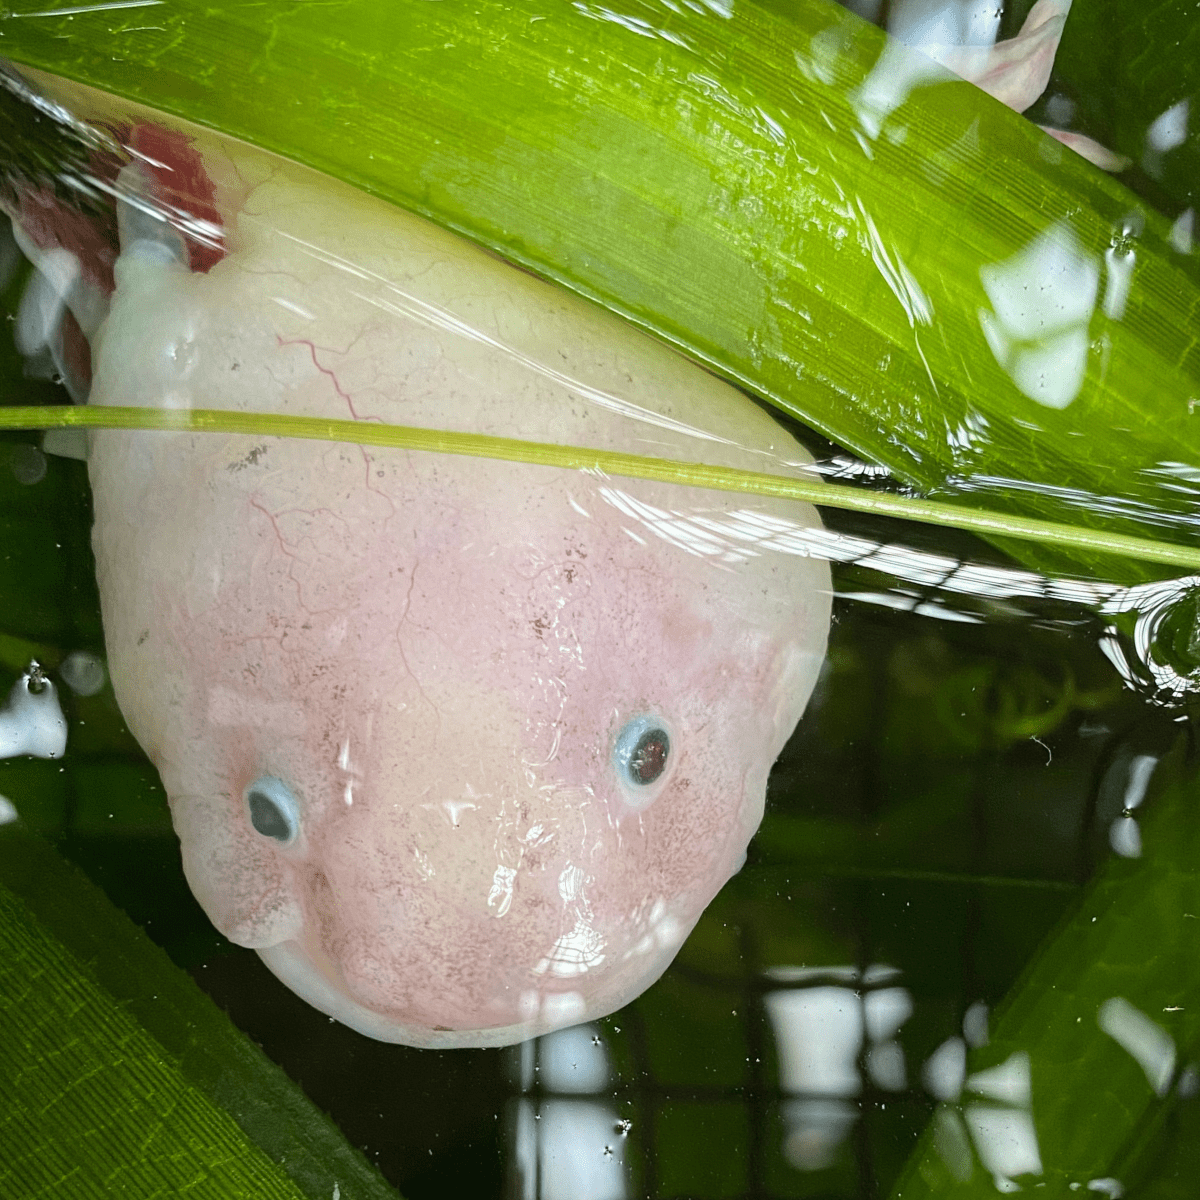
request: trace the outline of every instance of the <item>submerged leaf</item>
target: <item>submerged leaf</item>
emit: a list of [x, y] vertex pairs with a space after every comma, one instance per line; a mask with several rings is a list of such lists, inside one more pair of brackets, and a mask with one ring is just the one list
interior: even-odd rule
[[952, 1200], [991, 1196], [1015, 1178], [1056, 1195], [1112, 1179], [1123, 1189], [1147, 1166], [1142, 1154], [1172, 1110], [1193, 1101], [1200, 1030], [1200, 817], [1194, 801], [1200, 781], [1193, 766], [1182, 766], [1182, 747], [1158, 763], [1161, 792], [1142, 808], [1140, 792], [1127, 798], [1128, 811], [1117, 819], [1112, 841], [1118, 849], [1056, 933], [1046, 942], [1001, 1009], [986, 1046], [970, 1054], [965, 1084], [948, 1096], [893, 1193], [900, 1200], [931, 1196]]
[[96, 889], [41, 841], [10, 827], [0, 831], [0, 1061], [0, 1196], [67, 1195], [210, 1196], [217, 1200], [269, 1197], [395, 1197], [393, 1192], [310, 1103], [147, 938]]

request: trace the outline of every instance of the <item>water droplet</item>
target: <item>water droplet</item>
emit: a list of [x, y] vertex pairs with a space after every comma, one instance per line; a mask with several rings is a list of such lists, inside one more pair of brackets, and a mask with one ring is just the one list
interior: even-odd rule
[[35, 446], [25, 443], [19, 443], [11, 446], [9, 454], [9, 462], [14, 477], [18, 483], [29, 486], [36, 484], [46, 476], [47, 466], [45, 455]]

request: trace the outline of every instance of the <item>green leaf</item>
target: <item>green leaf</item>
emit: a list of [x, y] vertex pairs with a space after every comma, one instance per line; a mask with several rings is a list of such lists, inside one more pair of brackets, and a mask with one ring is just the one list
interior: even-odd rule
[[[940, 1108], [896, 1188], [897, 1200], [936, 1196], [941, 1200], [967, 1200], [996, 1194], [996, 1185], [979, 1154], [981, 1138], [966, 1131], [980, 1113], [1031, 1115], [1042, 1170], [1024, 1180], [1063, 1197], [1097, 1179], [1119, 1179], [1125, 1186], [1154, 1166], [1146, 1154], [1188, 1087], [1184, 1070], [1200, 1048], [1200, 1013], [1194, 1003], [1200, 984], [1200, 814], [1195, 803], [1200, 778], [1193, 765], [1183, 769], [1181, 746], [1157, 767], [1161, 793], [1130, 817], [1141, 826], [1141, 857], [1112, 857], [1059, 929], [1044, 945], [1000, 1010], [988, 1045], [969, 1056], [971, 1074], [1028, 1060], [1032, 1101], [991, 1099], [969, 1076], [963, 1098]], [[1140, 1039], [1144, 1058], [1133, 1056]]]
[[[1200, 443], [1193, 402], [1200, 393], [1200, 266], [1171, 247], [1168, 223], [1112, 181], [965, 82], [920, 88], [900, 101], [876, 138], [862, 89], [883, 48], [883, 34], [825, 0], [799, 0], [783, 14], [750, 4], [696, 10], [637, 0], [602, 6], [360, 0], [324, 6], [280, 0], [221, 8], [184, 0], [154, 10], [74, 9], [69, 32], [35, 0], [20, 0], [0, 24], [0, 49], [10, 56], [283, 152], [433, 218], [613, 308], [929, 493], [958, 502], [1131, 535], [1191, 526], [1197, 505], [1193, 485], [1170, 477], [1170, 463], [1195, 461]], [[1106, 252], [1133, 268], [1127, 295], [1110, 269], [1086, 327], [1085, 371], [1073, 400], [1058, 408], [1027, 397], [996, 359], [985, 335], [986, 273], [1036, 247], [1049, 226], [1098, 279]], [[1025, 547], [1023, 557], [1047, 569], [1099, 569], [1125, 583], [1157, 572], [1088, 549], [1054, 553]]]
[[0, 1195], [7, 1197], [133, 1195], [144, 1197], [284, 1198], [380, 1198], [396, 1195], [286, 1077], [100, 892], [38, 839], [10, 827], [0, 831], [0, 1062]]

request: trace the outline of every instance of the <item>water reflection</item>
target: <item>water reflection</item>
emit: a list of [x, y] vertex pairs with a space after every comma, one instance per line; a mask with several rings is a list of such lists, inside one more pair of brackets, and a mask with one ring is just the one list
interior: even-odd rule
[[1142, 1068], [1153, 1091], [1160, 1098], [1166, 1095], [1174, 1075], [1176, 1059], [1176, 1049], [1173, 1039], [1163, 1028], [1122, 997], [1117, 996], [1106, 1001], [1101, 1005], [1098, 1015], [1098, 1026], [1132, 1056]]
[[596, 1025], [579, 1025], [521, 1044], [514, 1052], [521, 1096], [509, 1106], [512, 1131], [509, 1194], [522, 1200], [622, 1200], [630, 1194], [625, 1152], [628, 1123], [620, 1121], [616, 1106], [602, 1097], [610, 1095], [615, 1076], [608, 1051]]
[[1084, 252], [1067, 224], [1059, 222], [1045, 231], [1009, 260], [980, 268], [980, 278], [993, 310], [979, 310], [980, 325], [993, 356], [1024, 396], [1050, 408], [1063, 409], [1077, 397], [1085, 376], [1089, 346], [1088, 328], [1096, 301], [1100, 273], [1091, 256]]
[[0, 710], [0, 759], [28, 756], [49, 759], [60, 758], [65, 752], [67, 740], [67, 724], [62, 712], [54, 685], [35, 660], [11, 687], [6, 703]]
[[1165, 110], [1146, 129], [1145, 145], [1142, 166], [1150, 176], [1161, 176], [1163, 165], [1163, 157], [1166, 153], [1183, 145], [1187, 138], [1190, 112], [1190, 99], [1184, 99]]
[[[735, 564], [765, 553], [818, 558], [859, 568], [885, 579], [860, 590], [843, 578], [838, 591], [846, 598], [945, 620], [975, 623], [1000, 615], [997, 602], [1008, 604], [1007, 616], [1041, 614], [1011, 606], [1014, 601], [1045, 601], [1087, 607], [1106, 620], [1098, 644], [1128, 685], [1171, 704], [1200, 687], [1200, 624], [1196, 619], [1200, 595], [1200, 575], [1126, 586], [1101, 580], [1051, 576], [1025, 569], [964, 559], [810, 525], [749, 508], [734, 510], [668, 509], [640, 500], [615, 484], [597, 489], [602, 499], [631, 520], [626, 532], [639, 540], [646, 534], [718, 564]], [[840, 461], [832, 469], [847, 474], [852, 468]]]
[[1109, 841], [1112, 848], [1119, 856], [1131, 858], [1140, 857], [1142, 848], [1140, 828], [1134, 816], [1134, 810], [1142, 803], [1151, 776], [1159, 759], [1152, 755], [1136, 755], [1130, 764], [1128, 781], [1123, 798], [1121, 814], [1109, 825]]
[[817, 1170], [830, 1166], [858, 1116], [858, 1106], [851, 1101], [863, 1090], [863, 1070], [875, 1085], [886, 1091], [901, 1092], [908, 1086], [904, 1052], [895, 1037], [914, 1009], [907, 989], [893, 985], [900, 972], [878, 963], [860, 971], [855, 967], [815, 968], [776, 967], [767, 971], [771, 980], [791, 985], [767, 992], [763, 1000], [774, 1036], [781, 1089], [786, 1098], [781, 1111], [786, 1128], [783, 1145], [784, 1157], [799, 1170]]
[[1195, 223], [1195, 210], [1189, 207], [1180, 214], [1172, 224], [1169, 237], [1171, 244], [1180, 254], [1192, 254]]
[[[859, 119], [867, 140], [877, 139], [887, 118], [906, 101], [914, 89], [956, 76], [969, 81], [1018, 113], [1030, 108], [1046, 88], [1072, 0], [1036, 0], [1016, 37], [997, 42], [1004, 6], [975, 4], [967, 0], [903, 0], [888, 7], [886, 25], [891, 37], [856, 98]], [[1074, 107], [1061, 96], [1057, 105], [1047, 106], [1054, 125], [1042, 125], [1044, 131], [1105, 170], [1120, 171], [1130, 162], [1084, 135], [1057, 126], [1069, 124]], [[842, 2], [870, 21], [879, 21], [881, 5], [868, 0], [857, 3]], [[871, 157], [870, 146], [860, 138], [865, 153]]]

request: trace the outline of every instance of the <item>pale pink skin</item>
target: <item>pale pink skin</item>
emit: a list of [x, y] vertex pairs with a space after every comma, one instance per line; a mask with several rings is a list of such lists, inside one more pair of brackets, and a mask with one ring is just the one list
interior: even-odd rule
[[[96, 508], [95, 545], [111, 673], [123, 714], [165, 780], [190, 885], [216, 925], [319, 1008], [373, 1037], [423, 1046], [499, 1045], [615, 1010], [663, 972], [710, 900], [740, 864], [762, 813], [768, 770], [805, 709], [823, 659], [830, 606], [828, 565], [816, 558], [755, 548], [752, 520], [794, 530], [819, 523], [811, 507], [519, 464], [272, 438], [105, 432], [94, 436], [90, 464]], [[254, 152], [203, 143], [226, 210], [231, 253], [205, 276], [123, 246], [110, 314], [94, 340], [93, 402], [297, 412], [500, 433], [799, 474], [804, 452], [746, 398], [617, 320], [389, 207]], [[657, 718], [672, 737], [666, 773], [647, 789], [622, 779], [612, 751], [623, 725], [638, 714]], [[243, 793], [264, 774], [286, 781], [302, 808], [300, 837], [284, 846], [253, 829]]]
[[[1046, 89], [1073, 0], [1037, 0], [1016, 36], [990, 47], [922, 45], [922, 52], [1016, 111], [1023, 112], [1035, 102]], [[1075, 132], [1040, 126], [1051, 136], [1104, 170], [1120, 171], [1130, 164], [1128, 159], [1109, 150], [1094, 140]]]

